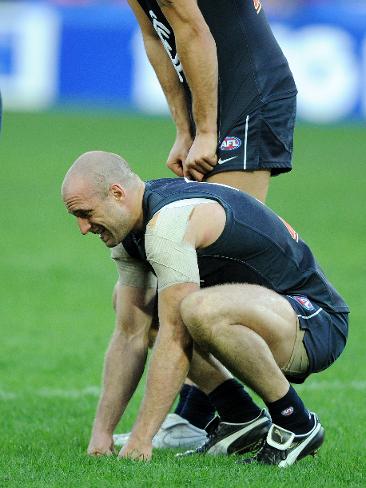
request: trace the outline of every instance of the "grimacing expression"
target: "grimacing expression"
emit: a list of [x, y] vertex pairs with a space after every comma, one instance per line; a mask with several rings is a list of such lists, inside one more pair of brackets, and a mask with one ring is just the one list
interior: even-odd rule
[[81, 233], [85, 235], [90, 232], [98, 235], [107, 247], [113, 247], [120, 243], [129, 232], [128, 219], [127, 213], [119, 201], [118, 201], [110, 191], [106, 197], [102, 197], [98, 195], [87, 197], [81, 194], [66, 195], [64, 201], [69, 212], [76, 217]]

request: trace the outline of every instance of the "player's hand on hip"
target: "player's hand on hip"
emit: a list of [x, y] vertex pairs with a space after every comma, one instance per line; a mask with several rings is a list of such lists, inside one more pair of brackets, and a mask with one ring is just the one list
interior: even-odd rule
[[177, 133], [176, 139], [172, 148], [169, 154], [166, 165], [169, 169], [179, 177], [183, 177], [183, 165], [189, 151], [192, 145], [193, 139], [190, 133]]
[[120, 450], [118, 457], [121, 458], [134, 460], [139, 461], [149, 461], [152, 456], [152, 442], [135, 442], [132, 437], [131, 437], [126, 445]]
[[88, 455], [93, 456], [101, 456], [103, 455], [110, 456], [114, 454], [114, 446], [113, 439], [112, 435], [104, 433], [100, 433], [96, 434], [93, 434], [88, 447], [87, 451]]
[[195, 138], [183, 166], [183, 173], [185, 177], [199, 181], [202, 181], [204, 175], [212, 170], [217, 163], [217, 157], [216, 153], [217, 147], [217, 135], [214, 133], [207, 133], [203, 134], [198, 134]]

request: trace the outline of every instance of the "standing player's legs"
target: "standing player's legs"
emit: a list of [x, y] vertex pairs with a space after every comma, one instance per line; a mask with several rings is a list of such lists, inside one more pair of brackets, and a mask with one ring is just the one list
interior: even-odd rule
[[242, 116], [241, 120], [230, 120], [230, 114], [225, 114], [221, 123], [221, 136], [218, 147], [218, 163], [211, 172], [206, 175], [207, 182], [226, 184], [235, 187], [252, 195], [264, 203], [268, 192], [270, 177], [290, 171], [292, 167], [293, 136], [296, 116], [296, 97], [292, 96], [286, 99], [274, 100]]
[[286, 466], [312, 452], [321, 445], [323, 438], [323, 430], [316, 416], [308, 412], [303, 403], [282, 372], [292, 358], [298, 331], [298, 322], [296, 314], [287, 300], [271, 290], [256, 285], [239, 284], [235, 285], [223, 285], [205, 289], [188, 296], [182, 303], [182, 317], [194, 341], [203, 349], [211, 353], [235, 375], [259, 394], [266, 404], [273, 421], [265, 446], [254, 460], [271, 464]]
[[206, 181], [212, 183], [226, 184], [245, 192], [253, 196], [264, 203], [265, 203], [269, 187], [271, 174], [269, 170], [259, 170], [255, 171], [233, 171], [217, 173], [209, 177]]

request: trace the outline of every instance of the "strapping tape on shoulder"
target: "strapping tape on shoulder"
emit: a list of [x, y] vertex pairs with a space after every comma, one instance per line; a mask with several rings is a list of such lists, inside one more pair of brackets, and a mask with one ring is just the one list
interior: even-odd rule
[[149, 224], [146, 229], [145, 238], [145, 243], [146, 255], [158, 278], [158, 289], [161, 290], [175, 284], [184, 283], [195, 283], [199, 285], [200, 279], [196, 251], [193, 246], [184, 240], [190, 215], [195, 205], [191, 206], [164, 208], [160, 211], [155, 225]]
[[112, 259], [115, 261], [119, 275], [119, 284], [138, 288], [157, 288], [157, 278], [149, 269], [145, 263], [130, 256], [121, 243], [112, 249], [111, 254]]

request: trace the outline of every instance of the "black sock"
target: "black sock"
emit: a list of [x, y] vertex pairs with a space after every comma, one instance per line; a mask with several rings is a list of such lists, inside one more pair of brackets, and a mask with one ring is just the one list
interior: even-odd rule
[[180, 392], [179, 399], [178, 403], [174, 412], [175, 413], [178, 415], [181, 415], [181, 411], [182, 411], [186, 402], [188, 396], [191, 390], [191, 385], [185, 384], [184, 384]]
[[253, 401], [249, 394], [245, 390], [243, 386], [239, 382], [234, 379], [229, 379], [220, 385], [208, 395], [209, 399], [216, 409], [221, 418], [222, 421], [232, 423], [243, 423], [251, 420], [255, 418], [260, 414], [261, 410]]
[[215, 414], [215, 408], [211, 403], [208, 396], [203, 392], [195, 386], [191, 386], [189, 393], [183, 408], [180, 413], [183, 418], [187, 420], [193, 425], [203, 430], [207, 424], [211, 421]]
[[298, 395], [294, 388], [290, 385], [289, 389], [285, 396], [274, 402], [270, 403], [266, 403], [273, 422], [275, 424], [298, 435], [304, 434], [310, 431], [313, 426], [313, 422], [308, 411], [305, 407], [301, 399]]

